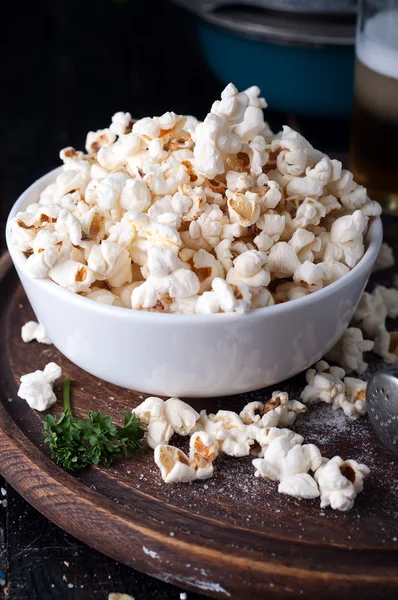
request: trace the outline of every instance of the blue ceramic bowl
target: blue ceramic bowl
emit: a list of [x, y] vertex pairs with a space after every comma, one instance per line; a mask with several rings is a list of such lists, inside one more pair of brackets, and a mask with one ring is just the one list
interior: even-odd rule
[[212, 71], [223, 84], [233, 81], [239, 89], [244, 89], [254, 84], [260, 87], [271, 109], [294, 114], [317, 116], [347, 116], [351, 111], [354, 75], [354, 47], [323, 45], [315, 46], [275, 44], [241, 36], [218, 27], [197, 21], [198, 38], [205, 58]]

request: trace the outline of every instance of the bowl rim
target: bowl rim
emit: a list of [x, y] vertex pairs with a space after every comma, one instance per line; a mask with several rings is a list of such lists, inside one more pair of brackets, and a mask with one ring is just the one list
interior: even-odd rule
[[32, 183], [19, 197], [11, 209], [6, 224], [6, 241], [9, 252], [15, 267], [23, 272], [44, 293], [51, 293], [57, 297], [64, 297], [64, 301], [69, 301], [81, 307], [103, 315], [112, 315], [116, 318], [124, 318], [154, 321], [172, 326], [180, 322], [186, 324], [215, 323], [226, 323], [226, 319], [233, 319], [234, 323], [262, 318], [294, 309], [299, 310], [318, 302], [325, 300], [339, 288], [343, 291], [346, 286], [357, 277], [370, 270], [377, 257], [382, 241], [383, 228], [380, 216], [372, 219], [365, 240], [367, 247], [364, 255], [357, 265], [341, 278], [329, 285], [313, 293], [298, 299], [275, 305], [251, 310], [242, 314], [237, 313], [197, 314], [163, 313], [120, 307], [100, 303], [75, 293], [62, 287], [48, 279], [35, 279], [25, 268], [26, 258], [23, 252], [13, 245], [10, 238], [10, 224], [14, 216], [26, 206], [33, 203], [31, 198], [32, 194], [38, 193], [55, 180], [56, 176], [64, 170], [61, 165], [47, 173]]

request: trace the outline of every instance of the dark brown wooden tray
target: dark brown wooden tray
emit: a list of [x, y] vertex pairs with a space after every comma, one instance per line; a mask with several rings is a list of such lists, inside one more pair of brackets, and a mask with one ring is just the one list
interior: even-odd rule
[[[72, 402], [74, 413], [83, 417], [89, 409], [99, 409], [118, 418], [120, 409], [131, 409], [143, 400], [143, 395], [107, 384], [76, 367], [52, 346], [21, 342], [20, 327], [34, 315], [14, 272], [4, 268], [0, 302], [1, 349], [0, 354], [0, 471], [19, 493], [48, 518], [84, 542], [121, 562], [163, 580], [218, 598], [301, 598], [348, 599], [357, 594], [363, 599], [393, 599], [398, 593], [398, 465], [391, 454], [375, 439], [367, 418], [352, 423], [339, 411], [335, 413], [327, 406], [317, 407], [298, 419], [294, 427], [309, 442], [317, 443], [326, 457], [338, 454], [365, 462], [372, 470], [353, 510], [345, 514], [319, 507], [319, 501], [299, 501], [277, 493], [275, 483], [255, 478], [250, 458], [234, 459], [224, 456], [217, 460], [215, 476], [211, 480], [174, 486], [163, 483], [150, 450], [142, 451], [136, 458], [120, 462], [110, 469], [91, 468], [75, 476], [68, 474], [53, 463], [43, 442], [42, 425], [44, 415], [31, 410], [16, 394], [19, 377], [54, 360], [73, 381]], [[237, 410], [250, 400], [268, 397], [269, 389], [239, 396], [194, 402], [195, 408], [215, 411], [220, 407]], [[297, 398], [305, 382], [302, 375], [280, 385]], [[382, 364], [374, 356], [370, 372]], [[176, 442], [186, 449], [187, 442], [180, 438]], [[62, 411], [60, 402], [53, 412]]]

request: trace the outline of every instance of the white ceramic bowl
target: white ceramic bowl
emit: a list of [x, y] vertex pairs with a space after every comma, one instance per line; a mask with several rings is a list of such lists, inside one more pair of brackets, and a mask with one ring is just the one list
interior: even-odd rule
[[40, 191], [55, 179], [61, 169], [56, 169], [35, 182], [20, 197], [11, 211], [7, 225], [7, 241], [10, 254], [32, 307], [56, 347], [73, 362], [91, 374], [117, 385], [151, 394], [188, 397], [202, 397], [219, 396], [245, 392], [275, 384], [296, 374], [316, 362], [333, 346], [349, 323], [369, 277], [382, 240], [382, 227], [380, 217], [372, 222], [367, 237], [367, 251], [358, 265], [342, 279], [307, 297], [271, 307], [255, 310], [247, 314], [181, 315], [152, 313], [104, 305], [77, 295], [48, 280], [33, 279], [25, 267], [26, 258], [21, 251], [12, 246], [9, 236], [10, 219], [29, 204], [37, 200]]

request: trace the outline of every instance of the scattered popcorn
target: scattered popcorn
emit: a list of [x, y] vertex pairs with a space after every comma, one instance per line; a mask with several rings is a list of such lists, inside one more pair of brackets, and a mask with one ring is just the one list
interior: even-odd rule
[[353, 323], [374, 340], [374, 344], [373, 351], [387, 363], [394, 363], [398, 362], [398, 336], [396, 332], [389, 333], [386, 328], [386, 317], [394, 319], [398, 316], [398, 290], [394, 288], [386, 288], [383, 286], [376, 286], [372, 293], [364, 292], [352, 319]]
[[188, 458], [184, 452], [170, 445], [159, 444], [155, 447], [154, 458], [156, 464], [161, 470], [162, 479], [167, 483], [185, 483], [193, 481], [197, 478], [195, 468], [191, 466]]
[[370, 471], [368, 467], [353, 460], [349, 460], [345, 461], [337, 455], [330, 460], [323, 459], [323, 463], [316, 471], [314, 476], [319, 488], [321, 499], [321, 509], [330, 506], [334, 509], [345, 511], [349, 510], [353, 507], [355, 498], [363, 489], [363, 481]]
[[158, 445], [155, 449], [154, 458], [157, 465], [160, 469], [163, 480], [167, 483], [184, 483], [193, 481], [197, 479], [201, 480], [210, 478], [213, 474], [213, 462], [216, 458], [218, 454], [218, 450], [217, 443], [214, 437], [204, 432], [197, 432], [190, 438], [190, 457], [188, 458], [184, 452], [170, 445]]
[[[60, 152], [64, 170], [39, 195], [35, 201], [11, 221], [11, 241], [27, 256], [26, 267], [34, 278], [46, 278], [75, 293], [105, 304], [139, 310], [189, 314], [242, 313], [307, 296], [345, 276], [361, 259], [365, 251], [364, 240], [370, 220], [381, 213], [379, 205], [367, 199], [366, 190], [354, 182], [352, 173], [342, 169], [341, 163], [314, 149], [304, 137], [287, 126], [274, 135], [264, 119], [265, 100], [255, 85], [240, 93], [231, 82], [223, 91], [203, 121], [171, 112], [134, 121], [129, 112], [115, 112], [108, 127], [87, 133], [86, 153], [69, 146]], [[378, 327], [370, 337], [379, 339], [377, 346], [386, 357], [386, 334]], [[391, 264], [392, 250], [383, 245], [378, 262], [386, 266]], [[359, 353], [351, 361], [363, 368]]]
[[311, 475], [307, 473], [296, 473], [298, 474], [288, 477], [287, 477], [280, 482], [278, 488], [278, 492], [302, 499], [311, 499], [319, 497], [319, 491], [317, 483]]
[[276, 391], [272, 393], [272, 397], [266, 403], [258, 402], [252, 402], [244, 407], [240, 414], [241, 420], [247, 425], [255, 424], [260, 427], [287, 427], [293, 424], [296, 418], [298, 413], [304, 413], [307, 409], [303, 404], [295, 400], [289, 401], [287, 393]]
[[[214, 470], [213, 465], [220, 451], [237, 458], [252, 454], [257, 457], [252, 461], [255, 468], [255, 476], [279, 482], [278, 492], [301, 499], [313, 499], [321, 497], [321, 508], [328, 506], [340, 510], [349, 510], [353, 505], [356, 495], [362, 491], [364, 477], [369, 473], [369, 469], [353, 460], [345, 461], [337, 456], [330, 460], [323, 458], [318, 447], [313, 444], [303, 444], [304, 437], [282, 426], [293, 422], [297, 412], [305, 412], [305, 407], [300, 402], [288, 400], [288, 393], [278, 391], [273, 393], [271, 399], [264, 403], [256, 401], [245, 406], [239, 415], [232, 411], [220, 410], [214, 415], [202, 410], [200, 415], [191, 407], [177, 398], [171, 398], [165, 402], [159, 398], [149, 397], [133, 411], [147, 427], [148, 444], [155, 449], [154, 459], [161, 472], [162, 479], [167, 483], [187, 483], [212, 477]], [[354, 419], [366, 413], [366, 382], [346, 376], [343, 385], [344, 394], [340, 405], [334, 404], [337, 396], [333, 396], [333, 408], [342, 408], [349, 417]], [[327, 381], [337, 383], [345, 376], [344, 370], [339, 367], [330, 367], [326, 361], [319, 361], [307, 379], [312, 380], [318, 375], [330, 375]], [[190, 435], [189, 455], [167, 443], [174, 431], [184, 436]], [[158, 423], [155, 434], [168, 426], [168, 432], [163, 442], [155, 443], [150, 437], [151, 427]], [[278, 410], [277, 416], [280, 426], [272, 426], [264, 417]]]
[[363, 353], [373, 350], [374, 342], [368, 340], [364, 340], [362, 332], [359, 328], [353, 327], [348, 327], [345, 331], [335, 346], [329, 351], [325, 357], [329, 361], [334, 362], [344, 369], [346, 373], [356, 372], [360, 375], [366, 371], [368, 364], [363, 361]]
[[[319, 468], [322, 462], [321, 454], [318, 448], [312, 444], [301, 445], [289, 436], [285, 435], [281, 435], [270, 442], [264, 453], [263, 458], [258, 458], [253, 460], [253, 465], [256, 469], [255, 476], [278, 481], [281, 481], [277, 491], [301, 498], [315, 498], [319, 496], [318, 488], [314, 480], [308, 473], [310, 470], [314, 472]], [[307, 478], [302, 476], [307, 474]]]
[[255, 442], [249, 436], [246, 427], [237, 414], [231, 411], [220, 410], [210, 421], [209, 428], [219, 443], [219, 449], [226, 454], [237, 457], [245, 456], [250, 453], [250, 446]]
[[53, 391], [53, 384], [62, 374], [61, 368], [56, 364], [52, 362], [47, 364], [43, 371], [38, 370], [32, 373], [21, 376], [20, 382], [20, 386], [17, 393], [20, 398], [26, 400], [30, 407], [40, 411], [44, 411], [50, 408], [56, 401], [56, 397]]
[[44, 327], [40, 323], [33, 321], [28, 321], [21, 329], [21, 336], [23, 341], [27, 343], [35, 340], [41, 343], [48, 344], [52, 344], [51, 340], [47, 336]]
[[364, 415], [367, 414], [366, 393], [367, 383], [359, 379], [348, 377], [344, 377], [344, 383], [346, 387], [345, 399], [341, 401], [340, 406], [348, 417], [355, 420]]
[[337, 367], [330, 367], [326, 361], [319, 361], [314, 368], [306, 370], [306, 376], [307, 384], [300, 397], [305, 404], [314, 404], [319, 402], [323, 402], [339, 406], [344, 397], [345, 391], [345, 386], [342, 380], [345, 375], [344, 369]]
[[148, 445], [153, 448], [160, 444], [166, 445], [174, 433], [176, 433], [181, 436], [186, 436], [190, 434], [194, 431], [196, 423], [200, 416], [193, 408], [184, 402], [177, 398], [171, 398], [166, 401], [156, 397], [149, 397], [132, 411], [146, 426], [146, 437]]
[[391, 267], [395, 265], [395, 260], [392, 247], [384, 241], [381, 245], [380, 250], [373, 267], [373, 272], [384, 270]]
[[162, 399], [155, 397], [148, 397], [145, 401], [138, 406], [132, 411], [141, 421], [146, 427], [146, 439], [148, 444], [151, 448], [155, 448], [159, 445], [167, 445], [169, 441], [174, 433], [174, 430], [167, 420], [164, 413], [164, 402]]

